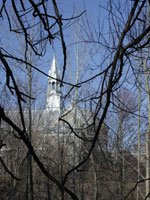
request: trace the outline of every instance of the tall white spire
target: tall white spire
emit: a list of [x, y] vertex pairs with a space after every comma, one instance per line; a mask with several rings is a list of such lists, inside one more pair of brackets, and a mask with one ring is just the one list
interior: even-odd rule
[[60, 78], [57, 68], [56, 58], [54, 55], [52, 62], [51, 69], [49, 71], [49, 76], [53, 77], [55, 79], [60, 79]]
[[54, 56], [52, 61], [51, 68], [49, 71], [49, 75], [50, 77], [48, 79], [48, 87], [46, 103], [46, 109], [50, 111], [60, 111], [61, 109], [61, 97], [60, 86], [60, 82], [57, 80], [60, 80], [60, 78], [57, 67], [56, 60], [55, 56]]

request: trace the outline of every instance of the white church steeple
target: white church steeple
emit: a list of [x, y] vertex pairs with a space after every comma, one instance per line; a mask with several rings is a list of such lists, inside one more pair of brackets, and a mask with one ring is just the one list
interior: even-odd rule
[[51, 68], [49, 72], [48, 84], [47, 96], [46, 103], [46, 109], [50, 111], [60, 111], [61, 109], [61, 99], [60, 82], [57, 80], [60, 80], [60, 78], [57, 68], [56, 59], [54, 55], [52, 62]]

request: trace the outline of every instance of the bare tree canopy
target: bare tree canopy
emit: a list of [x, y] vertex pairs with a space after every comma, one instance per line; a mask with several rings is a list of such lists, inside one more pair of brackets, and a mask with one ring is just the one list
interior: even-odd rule
[[[26, 149], [25, 161], [27, 157], [33, 158], [29, 161], [31, 169], [31, 186], [37, 178], [35, 174], [39, 174], [38, 169], [42, 171], [41, 182], [47, 185], [47, 198], [51, 199], [50, 192], [55, 193], [56, 186], [61, 194], [52, 198], [65, 199], [70, 197], [75, 200], [82, 199], [108, 199], [107, 192], [101, 192], [106, 186], [113, 199], [121, 200], [125, 199], [150, 199], [150, 149], [150, 139], [149, 77], [149, 46], [150, 18], [149, 13], [150, 5], [148, 0], [122, 1], [113, 1], [99, 2], [98, 6], [99, 12], [93, 22], [88, 10], [88, 3], [84, 2], [84, 9], [80, 12], [70, 10], [70, 16], [66, 18], [67, 9], [59, 2], [55, 0], [39, 0], [35, 1], [29, 0], [2, 0], [0, 4], [0, 64], [1, 72], [0, 79], [1, 95], [6, 100], [0, 103], [0, 122], [10, 127], [6, 135], [15, 139], [16, 146]], [[33, 128], [34, 117], [32, 104], [37, 100], [45, 102], [41, 96], [35, 95], [37, 88], [43, 84], [43, 77], [47, 77], [50, 90], [48, 94], [58, 94], [56, 100], [61, 96], [60, 90], [63, 86], [67, 88], [63, 97], [64, 107], [70, 100], [71, 104], [69, 108], [63, 108], [60, 113], [56, 128], [54, 112], [50, 112], [48, 118], [53, 118], [46, 129]], [[52, 50], [57, 53], [62, 60], [61, 75], [55, 77], [45, 72], [44, 67], [37, 65], [52, 57]], [[51, 141], [51, 146], [45, 147], [40, 151], [42, 145], [38, 145], [33, 139], [35, 133], [44, 131], [51, 132], [51, 138], [55, 129], [58, 141], [54, 143], [52, 138], [47, 139], [47, 143]], [[7, 173], [16, 181], [21, 181], [15, 170], [11, 172], [10, 166], [6, 164], [2, 154], [0, 162]], [[16, 105], [14, 113], [19, 114], [13, 118], [10, 114], [6, 102], [12, 107]], [[39, 75], [38, 87], [33, 84], [34, 73]], [[0, 142], [0, 152], [6, 145], [4, 136]], [[147, 157], [142, 160], [141, 151], [143, 143], [147, 144], [143, 148]], [[136, 173], [136, 178], [130, 182], [130, 175]], [[138, 149], [139, 157], [133, 154], [133, 149]], [[146, 129], [136, 123], [140, 123], [142, 118]], [[145, 189], [142, 185], [140, 190], [139, 183], [146, 183]], [[76, 51], [72, 57], [72, 45]], [[138, 92], [143, 95], [137, 101]], [[144, 138], [143, 140], [140, 132], [142, 128]], [[137, 198], [134, 193], [138, 187]], [[35, 120], [38, 127], [41, 122]], [[38, 111], [39, 120], [42, 114]], [[89, 196], [81, 193], [89, 192]], [[108, 171], [103, 175], [106, 167]], [[61, 135], [64, 130], [68, 132]], [[102, 12], [103, 18], [99, 17]], [[69, 162], [70, 156], [73, 161]], [[92, 178], [95, 183], [92, 185]], [[30, 197], [33, 200], [34, 194]], [[45, 140], [44, 145], [48, 145]], [[28, 116], [26, 111], [25, 107], [28, 111]]]

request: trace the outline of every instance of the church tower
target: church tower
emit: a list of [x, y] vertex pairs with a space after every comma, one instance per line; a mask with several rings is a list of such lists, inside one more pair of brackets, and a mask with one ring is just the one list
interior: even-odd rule
[[51, 70], [50, 68], [49, 75], [50, 77], [48, 79], [48, 87], [46, 101], [46, 110], [53, 111], [51, 112], [55, 111], [59, 111], [60, 113], [61, 107], [61, 99], [60, 82], [57, 80], [60, 80], [60, 78], [57, 68], [56, 60], [55, 55], [52, 61]]

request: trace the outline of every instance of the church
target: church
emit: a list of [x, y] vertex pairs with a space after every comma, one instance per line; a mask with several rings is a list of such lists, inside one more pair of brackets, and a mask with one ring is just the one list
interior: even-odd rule
[[[79, 107], [78, 103], [72, 101], [68, 107], [64, 108], [62, 101], [62, 96], [63, 96], [60, 85], [60, 76], [57, 64], [56, 58], [54, 55], [51, 65], [50, 69], [48, 73], [49, 77], [48, 78], [48, 82], [46, 98], [46, 109], [40, 112], [42, 112], [41, 119], [38, 121], [43, 124], [40, 125], [43, 130], [47, 135], [51, 134], [52, 135], [58, 133], [56, 134], [62, 135], [67, 138], [70, 137], [75, 139], [73, 139], [75, 143], [79, 143], [82, 141], [92, 141], [92, 139], [94, 135], [94, 126], [93, 120], [94, 114], [90, 110]], [[108, 134], [106, 130], [106, 127], [102, 127], [103, 131], [100, 135], [101, 146], [106, 149], [107, 147]], [[98, 123], [98, 117], [95, 122]]]

